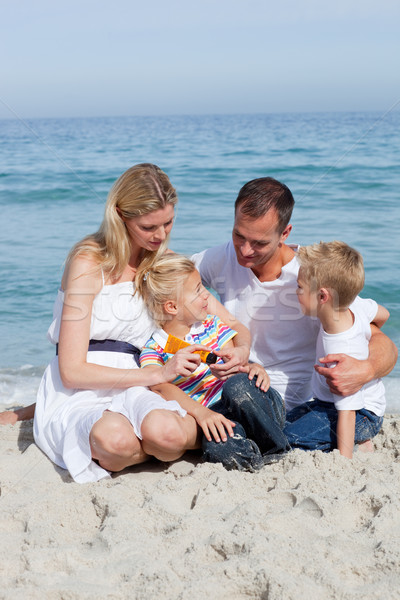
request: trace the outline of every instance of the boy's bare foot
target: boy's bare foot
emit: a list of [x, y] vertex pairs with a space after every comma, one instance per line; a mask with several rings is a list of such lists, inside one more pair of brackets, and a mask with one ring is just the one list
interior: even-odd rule
[[359, 451], [364, 452], [374, 452], [374, 448], [373, 444], [371, 440], [365, 440], [367, 441], [358, 444], [357, 447]]

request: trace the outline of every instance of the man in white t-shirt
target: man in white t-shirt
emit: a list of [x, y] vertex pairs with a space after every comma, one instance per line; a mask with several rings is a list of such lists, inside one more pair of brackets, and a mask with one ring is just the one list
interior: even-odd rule
[[[272, 387], [279, 391], [284, 398], [287, 411], [311, 399], [311, 379], [315, 358], [315, 348], [319, 325], [317, 320], [302, 314], [296, 295], [298, 267], [295, 247], [285, 243], [292, 229], [290, 220], [294, 204], [293, 196], [287, 186], [268, 176], [250, 181], [242, 187], [235, 204], [235, 219], [232, 238], [229, 242], [194, 255], [193, 259], [201, 275], [204, 284], [217, 292], [228, 311], [249, 328], [252, 336], [252, 345], [250, 359], [263, 365], [270, 375]], [[338, 363], [335, 368], [316, 366], [316, 370], [325, 377], [332, 392], [346, 396], [354, 393], [371, 380], [385, 375], [392, 370], [397, 358], [396, 346], [378, 329], [373, 326], [368, 358], [362, 361], [343, 354], [323, 356], [321, 363]]]

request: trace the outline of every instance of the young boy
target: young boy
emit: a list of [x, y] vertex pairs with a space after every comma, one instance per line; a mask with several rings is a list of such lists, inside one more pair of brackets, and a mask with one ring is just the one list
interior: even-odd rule
[[[331, 354], [344, 353], [360, 360], [368, 358], [368, 343], [371, 336], [371, 322], [381, 328], [389, 316], [388, 311], [374, 301], [361, 299], [357, 296], [364, 286], [364, 272], [362, 256], [344, 242], [334, 241], [300, 248], [298, 255], [300, 265], [297, 294], [304, 314], [318, 318], [321, 324], [316, 350], [316, 359]], [[315, 371], [312, 377], [312, 388], [314, 399], [288, 412], [285, 430], [290, 446], [313, 450], [317, 449], [328, 451], [337, 447], [342, 455], [352, 459], [354, 443], [363, 445], [363, 450], [373, 450], [371, 438], [377, 434], [382, 424], [386, 404], [384, 387], [381, 380], [372, 380], [353, 395], [344, 397], [332, 393], [323, 377]], [[330, 366], [335, 367], [334, 361]]]

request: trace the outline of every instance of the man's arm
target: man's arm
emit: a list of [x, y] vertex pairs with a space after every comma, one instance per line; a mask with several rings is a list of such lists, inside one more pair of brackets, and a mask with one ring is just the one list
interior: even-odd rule
[[375, 325], [371, 325], [371, 330], [372, 334], [369, 344], [369, 357], [365, 360], [359, 360], [344, 354], [330, 354], [317, 360], [322, 363], [328, 363], [337, 362], [336, 366], [332, 368], [315, 365], [314, 367], [317, 372], [326, 378], [326, 380], [332, 393], [342, 396], [348, 396], [354, 394], [361, 389], [362, 386], [374, 379], [383, 377], [392, 371], [397, 361], [398, 351], [393, 342]]

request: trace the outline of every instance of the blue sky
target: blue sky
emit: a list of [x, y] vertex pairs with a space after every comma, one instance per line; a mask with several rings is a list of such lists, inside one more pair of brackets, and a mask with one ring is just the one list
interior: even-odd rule
[[284, 0], [279, 4], [273, 0], [80, 0], [0, 0], [0, 117], [37, 117], [292, 112], [359, 110], [385, 111], [400, 100], [400, 2], [396, 0], [335, 0], [329, 3], [321, 0]]

